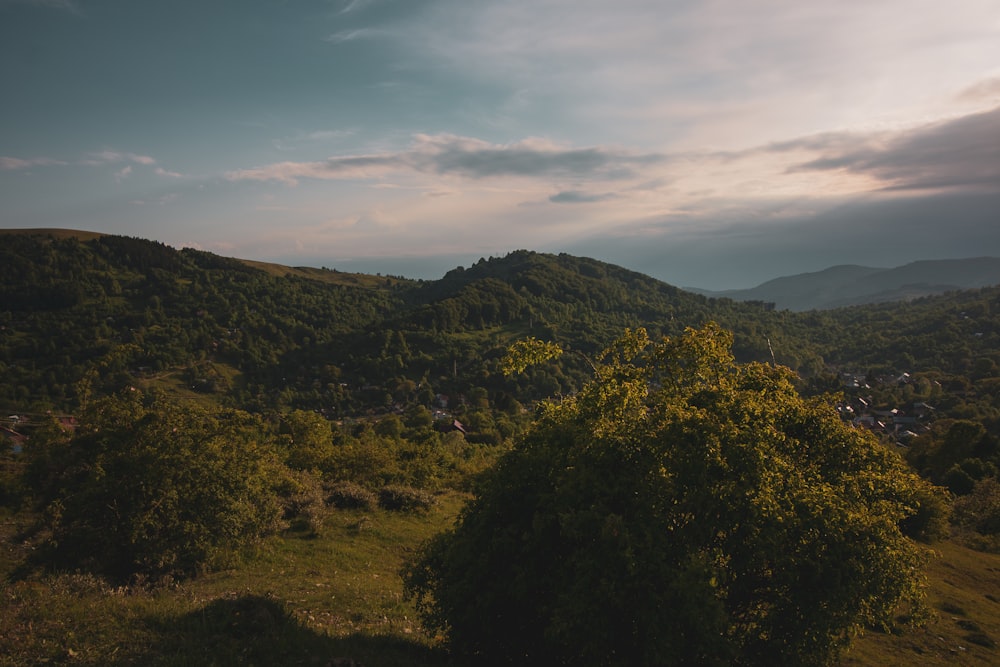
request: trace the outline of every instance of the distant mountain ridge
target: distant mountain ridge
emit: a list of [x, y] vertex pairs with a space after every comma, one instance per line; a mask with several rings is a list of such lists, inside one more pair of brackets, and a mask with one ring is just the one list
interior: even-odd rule
[[835, 266], [821, 271], [776, 278], [750, 289], [717, 291], [685, 288], [690, 291], [714, 298], [728, 298], [738, 301], [761, 301], [774, 303], [776, 308], [795, 311], [820, 310], [856, 305], [908, 300], [950, 291], [981, 288], [1000, 284], [1000, 258], [980, 257], [964, 259], [916, 261], [896, 268], [878, 268], [853, 265]]

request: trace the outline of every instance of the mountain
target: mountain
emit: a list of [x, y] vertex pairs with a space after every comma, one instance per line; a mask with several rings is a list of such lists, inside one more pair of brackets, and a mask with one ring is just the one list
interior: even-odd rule
[[928, 260], [915, 262], [894, 268], [876, 268], [853, 265], [836, 266], [821, 271], [777, 278], [750, 289], [713, 291], [685, 288], [696, 293], [715, 298], [728, 298], [740, 301], [761, 301], [774, 303], [776, 308], [797, 311], [829, 309], [855, 305], [911, 300], [916, 298], [958, 290], [972, 289], [1000, 284], [1000, 258], [982, 257], [956, 260]]
[[[420, 396], [484, 394], [504, 405], [573, 392], [591, 375], [590, 361], [627, 328], [645, 327], [651, 336], [675, 335], [713, 320], [733, 333], [733, 352], [739, 361], [777, 362], [811, 379], [827, 375], [832, 368], [873, 369], [892, 374], [927, 367], [964, 371], [973, 358], [986, 374], [992, 359], [1000, 366], [1000, 289], [954, 292], [942, 297], [803, 313], [771, 308], [775, 292], [744, 295], [749, 302], [694, 294], [639, 273], [593, 259], [520, 250], [450, 271], [438, 280], [422, 281], [253, 262], [121, 236], [80, 234], [62, 229], [3, 233], [0, 256], [0, 405], [13, 413], [31, 408], [73, 411], [91, 397], [130, 385], [146, 386], [255, 411], [307, 408], [340, 418], [379, 413]], [[776, 282], [790, 299], [798, 289], [824, 294], [828, 303], [848, 292], [837, 285], [863, 286], [874, 296], [907, 287], [913, 296], [930, 285], [952, 288], [984, 281], [994, 260], [960, 262], [964, 274], [932, 261], [892, 270], [848, 266]], [[511, 379], [501, 374], [499, 361], [512, 341], [530, 336], [556, 342], [572, 352], [558, 362]]]
[[[191, 249], [177, 250], [158, 242], [121, 236], [75, 233], [70, 230], [23, 230], [4, 233], [0, 254], [0, 404], [19, 411], [37, 403], [72, 411], [90, 395], [114, 391], [126, 384], [150, 384], [256, 410], [297, 407], [321, 410], [341, 417], [382, 409], [415, 390], [461, 395], [475, 388], [530, 399], [573, 391], [589, 373], [584, 355], [595, 355], [628, 327], [646, 326], [652, 335], [673, 334], [713, 319], [737, 331], [740, 358], [766, 359], [766, 341], [758, 335], [746, 340], [742, 334], [760, 305], [713, 301], [628, 270], [586, 258], [521, 251], [454, 270], [434, 282], [245, 261]], [[497, 372], [497, 363], [511, 341], [528, 335], [558, 342], [578, 352], [558, 366], [523, 378], [507, 379]]]

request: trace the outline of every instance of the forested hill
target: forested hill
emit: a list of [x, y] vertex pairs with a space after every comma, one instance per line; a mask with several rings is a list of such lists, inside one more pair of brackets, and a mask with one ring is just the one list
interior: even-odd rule
[[[502, 258], [481, 259], [470, 267], [454, 269], [437, 281], [423, 283], [407, 295], [407, 302], [414, 309], [405, 314], [415, 325], [448, 330], [456, 328], [480, 329], [493, 326], [517, 327], [537, 330], [534, 335], [562, 339], [575, 346], [593, 351], [607, 343], [624, 326], [649, 326], [675, 331], [674, 319], [680, 318], [688, 323], [702, 320], [709, 316], [710, 300], [681, 290], [641, 274], [591, 259], [518, 250]], [[738, 310], [748, 313], [759, 310], [759, 304], [738, 306]]]
[[[91, 392], [111, 391], [133, 381], [186, 389], [252, 409], [306, 407], [344, 415], [406, 401], [417, 389], [462, 394], [475, 386], [532, 398], [575, 389], [573, 363], [542, 370], [517, 386], [498, 379], [491, 366], [510, 340], [528, 335], [558, 340], [574, 349], [594, 353], [628, 326], [650, 326], [655, 333], [673, 333], [716, 317], [731, 326], [760, 310], [760, 305], [721, 305], [635, 273], [592, 260], [522, 251], [453, 271], [438, 281], [424, 282], [246, 262], [191, 249], [177, 250], [157, 242], [134, 238], [46, 230], [5, 234], [0, 256], [0, 359], [7, 380], [0, 391], [5, 408], [24, 410], [37, 403], [70, 412]], [[764, 349], [763, 338], [755, 344], [758, 355]]]
[[382, 411], [418, 400], [427, 405], [435, 394], [487, 396], [490, 406], [573, 392], [587, 375], [587, 360], [575, 353], [512, 380], [498, 374], [497, 361], [511, 341], [528, 336], [554, 341], [591, 357], [628, 327], [645, 326], [655, 338], [714, 320], [735, 333], [734, 351], [740, 360], [778, 361], [815, 380], [843, 367], [856, 371], [965, 373], [973, 363], [985, 374], [1000, 361], [1000, 299], [996, 290], [965, 292], [899, 304], [800, 314], [773, 310], [768, 304], [706, 298], [622, 268], [586, 258], [521, 251], [453, 270], [434, 282], [254, 263], [135, 238], [47, 231], [4, 234], [0, 258], [0, 406], [11, 411], [50, 408], [72, 413], [87, 397], [133, 384], [148, 385], [254, 410], [309, 408], [337, 417]]

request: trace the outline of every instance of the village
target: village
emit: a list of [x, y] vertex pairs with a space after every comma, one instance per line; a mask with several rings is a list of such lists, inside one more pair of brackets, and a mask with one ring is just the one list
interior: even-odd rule
[[897, 376], [883, 377], [871, 380], [866, 375], [851, 373], [840, 373], [845, 396], [843, 400], [837, 403], [836, 408], [842, 419], [856, 427], [867, 429], [900, 448], [907, 448], [912, 439], [930, 429], [930, 424], [934, 418], [935, 408], [925, 402], [920, 401], [893, 406], [877, 405], [870, 382], [883, 386], [902, 385], [910, 383], [913, 377], [905, 372]]

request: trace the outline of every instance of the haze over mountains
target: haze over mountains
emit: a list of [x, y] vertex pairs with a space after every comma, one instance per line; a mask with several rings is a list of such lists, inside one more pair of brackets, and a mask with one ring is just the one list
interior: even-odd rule
[[762, 301], [774, 303], [776, 308], [798, 311], [905, 300], [957, 290], [972, 289], [1000, 284], [1000, 258], [981, 257], [968, 259], [916, 261], [896, 268], [878, 268], [854, 265], [834, 266], [821, 271], [776, 278], [749, 289], [714, 291], [688, 287], [683, 289], [711, 297], [725, 297], [740, 301]]

